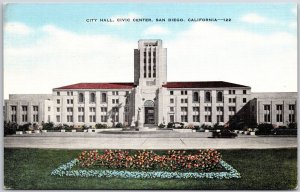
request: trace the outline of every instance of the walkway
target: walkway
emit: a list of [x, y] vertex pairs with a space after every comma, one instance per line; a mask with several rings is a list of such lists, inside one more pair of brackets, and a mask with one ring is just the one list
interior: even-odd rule
[[41, 134], [19, 135], [9, 136], [4, 138], [4, 146], [7, 148], [44, 148], [67, 149], [108, 149], [106, 148], [115, 149], [200, 149], [204, 148], [225, 149], [253, 149], [276, 148], [288, 148], [297, 147], [297, 137], [265, 137], [241, 135], [234, 139], [224, 138], [210, 138], [210, 133], [179, 133], [172, 131], [161, 133], [161, 132], [129, 134], [93, 133], [45, 133]]

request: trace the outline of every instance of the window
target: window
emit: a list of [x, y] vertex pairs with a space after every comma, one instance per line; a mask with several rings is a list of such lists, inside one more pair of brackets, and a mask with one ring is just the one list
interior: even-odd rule
[[198, 107], [193, 107], [193, 111], [195, 112], [199, 112], [200, 110], [200, 108]]
[[283, 122], [282, 118], [282, 114], [277, 114], [276, 117], [276, 122]]
[[181, 103], [188, 103], [188, 99], [186, 98], [187, 99], [182, 98], [181, 101]]
[[217, 102], [222, 102], [223, 100], [223, 94], [220, 90], [218, 93], [217, 91]]
[[107, 94], [106, 93], [102, 93], [101, 96], [102, 99], [101, 100], [102, 103], [106, 103], [107, 101]]
[[186, 107], [181, 107], [181, 112], [187, 112], [188, 108]]
[[181, 95], [187, 95], [187, 90], [182, 90], [181, 93]]
[[119, 99], [116, 99], [116, 104], [119, 104]]
[[205, 107], [205, 111], [207, 112], [211, 112], [211, 107]]
[[223, 112], [223, 108], [224, 107], [221, 106], [217, 107], [217, 111]]
[[78, 99], [79, 103], [83, 103], [84, 101], [84, 94], [83, 93], [79, 93], [79, 98]]
[[247, 90], [243, 90], [243, 94], [247, 94]]
[[264, 114], [264, 122], [270, 122], [270, 113], [266, 114]]
[[170, 103], [174, 103], [174, 99], [172, 97], [170, 100]]
[[119, 108], [117, 107], [113, 107], [112, 110], [114, 113], [118, 113], [119, 112]]
[[107, 112], [107, 107], [101, 107], [101, 112]]
[[101, 122], [107, 122], [107, 116], [105, 115], [101, 115]]
[[188, 120], [188, 119], [187, 115], [181, 115], [181, 122], [187, 122]]
[[235, 103], [236, 102], [236, 98], [229, 98], [229, 103]]
[[289, 110], [295, 110], [295, 105], [289, 105]]
[[90, 122], [96, 122], [96, 116], [94, 115], [90, 115], [89, 118]]
[[38, 111], [38, 106], [33, 106], [33, 111]]
[[13, 122], [17, 122], [17, 115], [16, 114], [12, 114], [11, 117], [11, 121]]
[[60, 122], [60, 115], [57, 115], [56, 118], [56, 122]]
[[234, 111], [235, 112], [236, 111], [236, 107], [234, 107], [230, 106], [229, 109], [229, 111]]
[[14, 111], [18, 110], [17, 109], [17, 106], [11, 106], [11, 110]]
[[70, 92], [68, 90], [67, 95], [68, 96], [70, 96]]
[[27, 114], [23, 114], [22, 117], [22, 122], [27, 122]]
[[206, 93], [205, 91], [205, 102], [210, 102], [211, 100], [211, 94], [208, 90]]
[[90, 103], [95, 103], [96, 99], [95, 97], [95, 93], [91, 93], [90, 96]]
[[243, 98], [243, 103], [246, 103], [247, 101], [247, 99], [245, 98]]
[[67, 104], [70, 104], [70, 102], [68, 98], [67, 100]]
[[89, 108], [90, 112], [95, 112], [96, 107], [95, 109], [95, 107], [91, 107]]
[[211, 122], [211, 115], [205, 115], [205, 122]]
[[57, 99], [57, 104], [60, 104], [60, 99]]
[[174, 112], [174, 107], [170, 107], [170, 112]]
[[294, 123], [295, 121], [295, 114], [289, 114], [289, 121], [290, 123]]
[[199, 100], [199, 93], [197, 92], [193, 92], [193, 102], [198, 102]]
[[50, 122], [50, 115], [48, 115], [48, 122]]
[[112, 95], [118, 95], [118, 91], [112, 91]]
[[57, 96], [60, 96], [60, 92], [57, 92]]
[[71, 107], [67, 107], [67, 112], [73, 112], [73, 108]]
[[174, 115], [170, 115], [169, 118], [170, 116], [170, 122], [174, 122], [175, 120], [174, 119]]
[[78, 112], [84, 112], [84, 107], [78, 107]]
[[200, 120], [199, 115], [193, 115], [193, 122], [200, 122]]
[[48, 107], [48, 111], [51, 111], [51, 107]]
[[224, 120], [223, 115], [217, 115], [217, 122], [224, 122]]
[[84, 115], [78, 115], [78, 122], [84, 122]]
[[67, 122], [73, 122], [73, 115], [67, 115]]
[[28, 110], [27, 106], [22, 106], [22, 111], [26, 112]]
[[229, 94], [235, 94], [235, 90], [229, 90]]
[[170, 95], [174, 95], [174, 91], [170, 91]]
[[276, 110], [282, 110], [283, 106], [282, 108], [282, 105], [276, 105]]
[[112, 115], [112, 121], [115, 122], [119, 122], [119, 115]]
[[39, 121], [38, 114], [34, 114], [33, 117], [33, 122], [38, 122]]
[[57, 107], [56, 110], [58, 112], [60, 112], [60, 107]]
[[270, 108], [270, 105], [264, 105], [264, 110], [268, 110], [269, 112]]

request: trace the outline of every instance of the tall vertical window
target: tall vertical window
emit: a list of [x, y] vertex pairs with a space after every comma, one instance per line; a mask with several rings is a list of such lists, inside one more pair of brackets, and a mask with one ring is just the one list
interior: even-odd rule
[[33, 106], [33, 111], [38, 111], [38, 106]]
[[95, 103], [96, 99], [95, 97], [95, 93], [91, 93], [90, 96], [90, 103]]
[[60, 115], [57, 115], [56, 118], [56, 122], [60, 122]]
[[271, 122], [270, 106], [271, 105], [264, 105], [264, 113], [263, 111], [264, 115], [264, 122]]
[[27, 106], [22, 106], [22, 111], [27, 111], [28, 110]]
[[199, 100], [199, 93], [197, 92], [193, 92], [193, 102], [198, 102]]
[[84, 101], [84, 94], [83, 93], [79, 93], [79, 98], [78, 99], [79, 103], [83, 103]]
[[11, 106], [11, 110], [14, 111], [18, 110], [17, 109], [17, 106]]
[[223, 94], [220, 90], [218, 93], [217, 91], [217, 102], [222, 102], [223, 100]]
[[102, 103], [106, 103], [107, 101], [107, 94], [106, 93], [102, 93], [101, 96], [101, 101]]
[[170, 122], [174, 122], [175, 120], [174, 119], [174, 115], [172, 115], [174, 114], [170, 115]]
[[223, 115], [217, 115], [217, 122], [224, 122], [224, 120]]
[[211, 100], [211, 94], [208, 90], [206, 93], [205, 91], [205, 102], [210, 102]]

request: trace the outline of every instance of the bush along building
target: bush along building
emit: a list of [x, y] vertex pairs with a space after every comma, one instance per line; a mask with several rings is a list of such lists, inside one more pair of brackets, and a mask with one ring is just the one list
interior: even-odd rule
[[126, 83], [81, 83], [54, 88], [53, 93], [48, 95], [42, 94], [15, 94], [9, 95], [9, 99], [5, 101], [5, 122], [15, 122], [20, 125], [29, 123], [40, 125], [46, 122], [52, 122], [56, 125], [62, 124], [73, 125], [74, 127], [89, 126], [93, 127], [97, 124], [105, 124], [110, 127], [122, 122], [122, 125], [136, 125], [138, 120], [141, 126], [154, 126], [171, 122], [181, 122], [187, 124], [212, 126], [216, 124], [240, 127], [252, 127], [258, 124], [265, 123], [281, 126], [296, 122], [296, 104], [297, 92], [271, 93], [251, 93], [251, 87], [243, 85], [221, 81], [193, 82], [167, 82], [167, 49], [162, 47], [162, 40], [139, 40], [138, 49], [134, 49], [134, 82]]

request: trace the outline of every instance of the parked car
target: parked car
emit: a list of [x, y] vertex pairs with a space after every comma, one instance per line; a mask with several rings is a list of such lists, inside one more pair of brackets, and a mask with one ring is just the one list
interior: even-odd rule
[[226, 130], [221, 130], [220, 132], [214, 131], [213, 134], [213, 138], [233, 138], [237, 137], [237, 134], [233, 132], [230, 131], [230, 130], [224, 129]]

